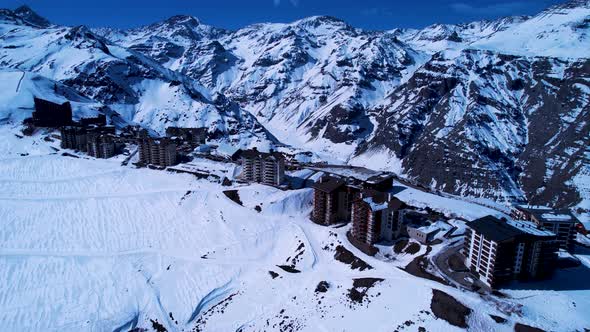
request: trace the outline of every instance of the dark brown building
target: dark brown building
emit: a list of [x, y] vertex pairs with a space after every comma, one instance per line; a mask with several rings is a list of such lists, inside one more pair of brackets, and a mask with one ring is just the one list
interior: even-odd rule
[[35, 97], [34, 102], [35, 110], [32, 114], [32, 121], [35, 126], [44, 127], [57, 127], [72, 125], [72, 111], [71, 104], [67, 102], [60, 104], [55, 103]]
[[86, 152], [87, 150], [87, 133], [86, 128], [79, 126], [65, 126], [61, 128], [61, 142], [60, 146], [64, 149], [71, 149]]
[[311, 186], [314, 190], [313, 211], [312, 210], [311, 220], [318, 224], [325, 225], [330, 225], [338, 223], [350, 221], [352, 206], [352, 202], [356, 192], [354, 188], [347, 186], [345, 181], [340, 178], [329, 176], [324, 176]]
[[531, 221], [544, 229], [554, 233], [557, 235], [557, 240], [560, 248], [569, 252], [573, 252], [574, 248], [576, 232], [576, 226], [579, 222], [575, 216], [568, 209], [552, 209], [548, 207], [523, 205], [519, 205], [513, 209], [511, 215], [514, 219]]
[[465, 235], [463, 252], [465, 256], [465, 265], [478, 276], [481, 281], [493, 288], [502, 283], [515, 279], [540, 279], [549, 277], [555, 269], [557, 257], [557, 250], [558, 246], [555, 234], [541, 229], [531, 222], [517, 221], [508, 221], [500, 220], [492, 216], [487, 216], [468, 223]]
[[166, 138], [150, 138], [144, 136], [138, 139], [139, 159], [140, 164], [147, 165], [154, 165], [164, 167], [175, 165], [177, 162], [176, 143], [170, 139]]
[[407, 207], [404, 203], [390, 193], [378, 191], [370, 189], [365, 189], [359, 193], [352, 203], [352, 211], [351, 215], [352, 229], [349, 238], [353, 244], [366, 253], [374, 254], [373, 245], [378, 242], [385, 240], [391, 240], [395, 239], [398, 232], [403, 223], [403, 210]]
[[185, 142], [191, 143], [195, 145], [200, 145], [205, 143], [207, 136], [208, 128], [204, 127], [196, 128], [189, 128], [171, 127], [167, 127], [166, 130], [166, 136], [169, 138], [177, 138]]
[[101, 158], [105, 159], [110, 158], [120, 153], [122, 145], [118, 143], [115, 134], [115, 128], [111, 126], [99, 127], [89, 128], [87, 131], [87, 154], [96, 158]]
[[89, 126], [93, 125], [98, 126], [106, 126], [107, 124], [106, 116], [104, 114], [100, 114], [95, 117], [92, 117], [80, 118], [80, 121], [79, 121], [82, 126]]
[[277, 186], [283, 183], [284, 179], [284, 174], [285, 162], [282, 154], [271, 150], [269, 153], [261, 152], [255, 148], [251, 150], [245, 150], [241, 152], [242, 168], [243, 168], [241, 176], [244, 181], [255, 182], [273, 186]]

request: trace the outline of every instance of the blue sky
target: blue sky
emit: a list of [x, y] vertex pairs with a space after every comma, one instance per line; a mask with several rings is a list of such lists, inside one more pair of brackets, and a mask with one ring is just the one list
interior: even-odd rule
[[456, 23], [514, 15], [533, 14], [549, 6], [564, 1], [558, 0], [526, 0], [504, 1], [480, 0], [416, 0], [408, 1], [386, 0], [207, 0], [72, 0], [1, 0], [0, 6], [13, 9], [25, 3], [38, 13], [55, 23], [66, 25], [109, 26], [121, 28], [133, 27], [148, 24], [178, 14], [196, 15], [203, 23], [225, 28], [234, 29], [253, 23], [264, 22], [288, 22], [304, 17], [315, 15], [329, 15], [341, 18], [357, 27], [368, 29], [382, 30], [400, 27], [422, 27], [435, 23]]

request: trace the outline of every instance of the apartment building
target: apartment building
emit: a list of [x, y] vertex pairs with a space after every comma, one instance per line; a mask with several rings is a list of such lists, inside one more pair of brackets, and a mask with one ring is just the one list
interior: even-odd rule
[[311, 220], [320, 225], [330, 225], [343, 222], [348, 222], [350, 219], [353, 199], [357, 191], [353, 188], [348, 186], [346, 182], [341, 178], [330, 176], [323, 176], [311, 186], [314, 190], [313, 208], [311, 216]]
[[105, 159], [110, 158], [114, 156], [119, 152], [121, 145], [116, 142], [115, 131], [114, 127], [96, 127], [88, 130], [86, 138], [87, 140], [87, 153], [91, 156], [97, 158], [101, 158]]
[[463, 252], [465, 256], [465, 265], [478, 276], [481, 281], [492, 288], [502, 283], [515, 279], [539, 279], [549, 277], [555, 268], [557, 257], [557, 243], [555, 234], [539, 228], [534, 223], [523, 221], [510, 221], [500, 220], [492, 216], [487, 216], [468, 223], [465, 234]]
[[391, 241], [396, 238], [399, 231], [403, 224], [403, 211], [406, 206], [405, 204], [388, 192], [383, 192], [370, 189], [363, 189], [353, 201], [351, 214], [352, 228], [349, 237], [350, 242], [364, 252], [373, 255], [375, 252], [373, 245], [380, 241]]
[[147, 165], [153, 165], [163, 167], [171, 166], [177, 163], [176, 143], [170, 139], [166, 138], [161, 138], [157, 139], [143, 136], [138, 139], [139, 159], [140, 164]]
[[269, 153], [260, 152], [256, 148], [243, 151], [241, 155], [242, 165], [243, 170], [241, 176], [244, 181], [262, 183], [268, 185], [277, 186], [284, 182], [284, 170], [285, 166], [284, 162], [284, 158], [282, 154], [271, 150]]
[[575, 242], [576, 230], [576, 226], [579, 222], [575, 216], [568, 209], [552, 209], [548, 207], [525, 205], [518, 205], [512, 211], [511, 216], [516, 219], [529, 221], [533, 222], [544, 229], [556, 234], [559, 248], [569, 252], [573, 252]]
[[207, 135], [208, 128], [204, 127], [196, 128], [189, 128], [171, 127], [167, 127], [166, 130], [166, 136], [169, 138], [177, 138], [182, 141], [196, 145], [205, 144]]
[[87, 151], [87, 132], [85, 127], [79, 126], [65, 126], [60, 129], [61, 141], [60, 145], [62, 149], [70, 149], [85, 152]]
[[46, 100], [34, 97], [34, 102], [35, 110], [32, 114], [32, 122], [35, 126], [44, 127], [57, 127], [72, 125], [72, 110], [71, 105], [68, 101], [61, 104], [54, 103]]

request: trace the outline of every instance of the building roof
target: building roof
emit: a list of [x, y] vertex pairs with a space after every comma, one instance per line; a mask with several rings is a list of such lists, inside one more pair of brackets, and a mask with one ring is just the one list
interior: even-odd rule
[[330, 176], [323, 176], [317, 181], [312, 185], [312, 188], [319, 190], [326, 193], [330, 193], [336, 190], [346, 184], [345, 181], [339, 178], [334, 177]]
[[372, 189], [364, 189], [361, 193], [361, 198], [365, 203], [369, 204], [372, 211], [377, 211], [382, 210], [388, 208], [400, 209], [405, 204], [391, 193]]
[[505, 222], [495, 217], [491, 216], [486, 216], [470, 222], [466, 225], [476, 232], [481, 234], [488, 239], [496, 242], [500, 242], [512, 239], [524, 234], [524, 232], [517, 228], [512, 226]]
[[544, 230], [538, 227], [535, 223], [531, 222], [523, 221], [517, 221], [511, 220], [506, 222], [508, 223], [508, 224], [522, 231], [531, 235], [545, 237], [551, 237], [555, 236], [555, 234], [549, 231]]
[[371, 183], [378, 183], [385, 180], [392, 178], [393, 176], [390, 172], [376, 171], [362, 167], [353, 166], [347, 165], [327, 165], [323, 166], [317, 165], [318, 166], [308, 167], [307, 168], [314, 170], [332, 174], [348, 178], [353, 178], [364, 182]]
[[578, 222], [577, 218], [572, 214], [570, 210], [566, 209], [553, 209], [549, 207], [542, 206], [524, 205], [517, 205], [516, 209], [529, 213], [534, 216], [541, 222], [556, 222], [560, 223], [569, 222], [575, 223]]
[[556, 235], [549, 231], [540, 229], [537, 225], [531, 222], [510, 220], [504, 221], [492, 216], [488, 216], [472, 221], [466, 225], [481, 234], [486, 238], [496, 242], [500, 242], [523, 236], [548, 237], [553, 237]]
[[267, 152], [269, 153], [258, 151], [255, 147], [254, 149], [244, 150], [242, 151], [241, 156], [243, 158], [260, 158], [265, 159], [269, 158], [284, 159], [283, 155], [279, 152], [273, 151]]

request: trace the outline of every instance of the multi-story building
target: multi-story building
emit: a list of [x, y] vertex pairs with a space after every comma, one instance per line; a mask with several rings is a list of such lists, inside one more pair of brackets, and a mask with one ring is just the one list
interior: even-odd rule
[[537, 227], [534, 223], [522, 221], [510, 221], [500, 220], [492, 216], [487, 216], [471, 222], [467, 224], [463, 250], [466, 266], [479, 277], [482, 282], [493, 288], [504, 282], [516, 279], [538, 279], [550, 276], [556, 266], [557, 252], [557, 244], [555, 234]]
[[171, 127], [167, 127], [166, 130], [166, 136], [170, 138], [177, 138], [185, 142], [191, 143], [196, 145], [205, 144], [207, 135], [208, 128], [204, 127], [196, 128], [189, 128]]
[[261, 183], [274, 186], [280, 185], [284, 180], [284, 158], [282, 154], [271, 150], [269, 153], [260, 152], [256, 148], [243, 151], [241, 155], [242, 165], [243, 170], [241, 176], [245, 181]]
[[353, 199], [357, 191], [353, 188], [348, 186], [343, 179], [331, 176], [323, 176], [311, 186], [314, 190], [313, 210], [311, 216], [311, 220], [318, 224], [325, 225], [330, 225], [342, 222], [348, 222], [350, 219]]
[[512, 211], [511, 216], [516, 219], [529, 221], [533, 222], [544, 229], [554, 233], [557, 235], [557, 239], [560, 248], [569, 252], [573, 252], [575, 242], [577, 218], [569, 210], [565, 209], [555, 210], [548, 207], [524, 205], [517, 205]]
[[375, 253], [373, 245], [380, 241], [391, 241], [396, 238], [399, 231], [403, 224], [403, 211], [406, 205], [397, 198], [388, 192], [382, 192], [369, 189], [365, 189], [359, 193], [352, 203], [352, 211], [351, 215], [352, 227], [349, 238], [353, 244], [366, 253], [371, 254]]
[[103, 132], [99, 129], [88, 131], [87, 136], [87, 153], [91, 156], [97, 158], [101, 158], [105, 159], [110, 158], [114, 156], [118, 153], [118, 144], [116, 143], [114, 134], [105, 132]]
[[55, 103], [35, 97], [34, 100], [35, 110], [32, 114], [32, 122], [35, 126], [46, 127], [57, 127], [72, 125], [72, 110], [71, 105], [68, 101], [61, 104]]
[[105, 115], [104, 114], [100, 114], [95, 117], [84, 117], [80, 118], [80, 121], [79, 121], [82, 126], [107, 126], [107, 120]]
[[79, 126], [66, 126], [61, 128], [61, 142], [60, 146], [64, 149], [71, 149], [86, 152], [87, 150], [87, 133], [86, 128]]
[[139, 162], [144, 165], [148, 165], [149, 164], [164, 167], [175, 165], [177, 161], [176, 147], [177, 147], [175, 142], [167, 138], [161, 138], [157, 139], [146, 137], [140, 137], [138, 141], [139, 157]]

